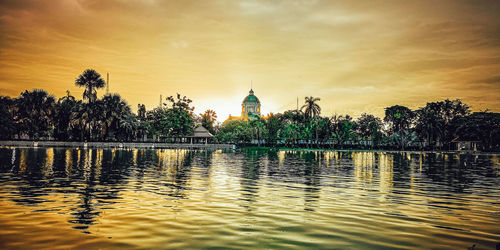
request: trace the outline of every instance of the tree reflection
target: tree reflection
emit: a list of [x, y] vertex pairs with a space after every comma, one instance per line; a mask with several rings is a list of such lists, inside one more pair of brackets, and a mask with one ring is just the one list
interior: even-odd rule
[[320, 197], [319, 195], [320, 187], [319, 188], [320, 182], [320, 166], [322, 153], [316, 152], [307, 152], [301, 155], [302, 159], [304, 159], [306, 163], [304, 170], [304, 185], [305, 183], [304, 192], [304, 210], [309, 211], [313, 211], [317, 204], [316, 204]]
[[13, 170], [19, 175], [17, 179], [20, 181], [20, 185], [17, 185], [19, 197], [13, 198], [12, 200], [19, 204], [31, 206], [48, 201], [44, 198], [49, 190], [46, 188], [50, 186], [50, 179], [44, 178], [43, 170], [46, 163], [46, 150], [42, 148], [24, 148], [20, 150], [19, 168]]
[[202, 150], [204, 151], [198, 152], [198, 158], [199, 164], [202, 168], [201, 176], [206, 180], [209, 181], [207, 180], [211, 177], [209, 176], [211, 165], [212, 167], [212, 159], [214, 152], [215, 151], [209, 150]]
[[251, 203], [255, 202], [256, 197], [259, 190], [259, 186], [258, 184], [260, 172], [260, 158], [264, 156], [266, 152], [262, 150], [247, 150], [245, 152], [240, 181], [242, 198], [241, 199], [248, 202], [248, 205], [242, 205], [249, 210], [252, 208]]
[[168, 150], [157, 150], [158, 163], [158, 174], [166, 177], [167, 179], [157, 184], [165, 187], [166, 191], [160, 193], [177, 199], [180, 198], [184, 199], [187, 198], [187, 193], [184, 191], [189, 188], [188, 183], [192, 166], [193, 158], [195, 153], [194, 151], [175, 149], [177, 150], [166, 149]]
[[458, 158], [452, 154], [436, 153], [431, 154], [427, 154], [424, 158], [423, 172], [427, 178], [437, 185], [428, 185], [429, 191], [440, 191], [443, 189], [450, 190], [457, 193], [462, 193], [467, 191], [476, 178], [475, 177], [476, 174], [482, 175], [485, 173], [480, 173], [484, 170], [482, 167], [484, 162], [482, 157], [479, 162], [475, 162], [473, 155], [458, 155]]

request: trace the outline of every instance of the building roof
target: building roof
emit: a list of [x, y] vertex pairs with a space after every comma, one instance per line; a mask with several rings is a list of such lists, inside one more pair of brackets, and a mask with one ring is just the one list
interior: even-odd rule
[[189, 137], [213, 137], [213, 136], [207, 129], [202, 126], [199, 126], [194, 129], [194, 135]]
[[244, 98], [243, 103], [243, 104], [248, 103], [256, 103], [260, 104], [260, 103], [259, 99], [255, 96], [253, 91], [252, 88], [249, 92], [249, 95]]

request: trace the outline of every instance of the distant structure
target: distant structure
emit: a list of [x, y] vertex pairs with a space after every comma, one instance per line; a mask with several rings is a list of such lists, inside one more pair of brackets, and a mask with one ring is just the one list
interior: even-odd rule
[[241, 105], [242, 107], [241, 116], [231, 116], [231, 115], [223, 122], [226, 123], [233, 120], [238, 120], [247, 121], [257, 119], [261, 117], [262, 117], [261, 114], [260, 110], [261, 106], [260, 100], [254, 95], [254, 92], [252, 88], [249, 92], [249, 94], [244, 99]]

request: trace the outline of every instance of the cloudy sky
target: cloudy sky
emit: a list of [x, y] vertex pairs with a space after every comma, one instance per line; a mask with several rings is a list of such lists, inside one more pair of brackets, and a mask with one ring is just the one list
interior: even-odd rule
[[110, 91], [119, 93], [135, 110], [138, 103], [145, 103], [148, 109], [158, 106], [159, 95], [168, 96], [178, 92], [192, 98], [198, 114], [209, 108], [215, 110], [222, 122], [229, 114], [239, 115], [243, 98], [247, 95], [252, 81], [255, 93], [261, 101], [263, 113], [278, 112], [295, 108], [297, 96], [302, 104], [305, 96], [321, 97], [322, 115], [343, 114], [357, 116], [366, 111], [383, 117], [384, 107], [398, 104], [417, 109], [429, 101], [460, 98], [476, 111], [488, 108], [492, 111], [500, 112], [500, 8], [500, 1], [398, 1], [350, 1], [293, 0], [273, 1], [234, 1], [202, 0], [198, 1], [66, 0], [0, 0], [0, 95], [18, 96], [24, 89], [43, 88], [60, 98], [68, 90], [80, 99], [84, 90], [74, 85], [75, 78], [85, 69], [94, 68], [104, 76], [110, 72]]

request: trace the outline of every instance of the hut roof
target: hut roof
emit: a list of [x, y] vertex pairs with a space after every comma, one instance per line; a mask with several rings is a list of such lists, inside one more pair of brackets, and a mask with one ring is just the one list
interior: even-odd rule
[[207, 129], [202, 126], [199, 126], [194, 129], [194, 135], [189, 137], [204, 137], [202, 138], [209, 137], [213, 137], [213, 136]]

